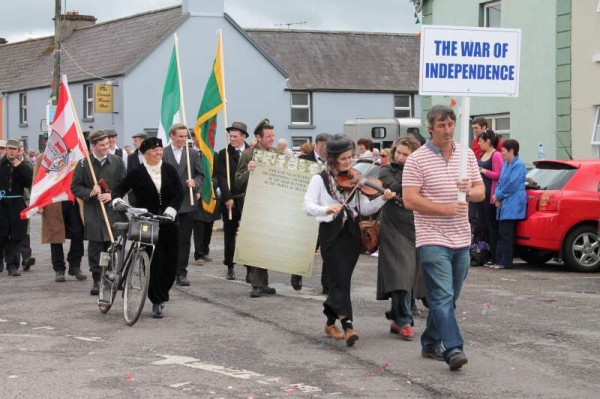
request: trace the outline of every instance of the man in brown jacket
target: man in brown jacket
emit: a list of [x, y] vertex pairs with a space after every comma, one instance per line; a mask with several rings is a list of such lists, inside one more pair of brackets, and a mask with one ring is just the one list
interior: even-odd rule
[[[83, 226], [77, 201], [64, 201], [48, 205], [42, 209], [42, 225], [41, 238], [42, 244], [50, 244], [51, 252], [51, 261], [55, 274], [55, 282], [65, 282], [65, 275], [66, 267], [63, 248], [63, 244], [68, 237], [71, 240], [67, 260], [69, 267], [68, 274], [80, 281], [86, 280], [87, 276], [81, 272], [80, 266], [82, 258], [84, 254], [83, 233]], [[41, 164], [43, 153], [36, 157], [34, 169], [34, 182]]]

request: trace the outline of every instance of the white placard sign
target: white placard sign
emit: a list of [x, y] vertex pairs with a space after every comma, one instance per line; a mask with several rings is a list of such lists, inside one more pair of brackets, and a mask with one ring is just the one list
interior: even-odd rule
[[486, 96], [501, 96], [518, 97], [520, 56], [520, 29], [481, 28], [472, 27], [423, 25], [421, 34], [419, 95]]

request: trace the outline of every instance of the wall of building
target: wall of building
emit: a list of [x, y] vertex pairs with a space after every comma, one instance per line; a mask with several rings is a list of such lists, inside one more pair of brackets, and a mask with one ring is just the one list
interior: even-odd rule
[[572, 8], [571, 12], [572, 18], [571, 45], [572, 57], [572, 125], [573, 157], [578, 158], [600, 157], [600, 151], [598, 146], [592, 147], [591, 142], [593, 125], [596, 114], [596, 107], [600, 106], [600, 61], [592, 61], [593, 56], [600, 57], [600, 40], [590, 40], [590, 38], [600, 38], [600, 12], [597, 12], [598, 0], [578, 0], [572, 2]]
[[[502, 28], [521, 28], [521, 54], [519, 98], [495, 98], [475, 97], [471, 98], [471, 115], [481, 115], [510, 113], [511, 121], [511, 138], [517, 139], [521, 146], [520, 154], [524, 161], [530, 163], [536, 159], [539, 144], [543, 143], [547, 157], [564, 156], [556, 153], [556, 64], [556, 0], [502, 0]], [[481, 4], [488, 2], [483, 0], [457, 0], [435, 1], [427, 0], [424, 5], [424, 23], [436, 25], [480, 26]], [[431, 107], [431, 103], [449, 103], [449, 98], [424, 99], [424, 111]]]

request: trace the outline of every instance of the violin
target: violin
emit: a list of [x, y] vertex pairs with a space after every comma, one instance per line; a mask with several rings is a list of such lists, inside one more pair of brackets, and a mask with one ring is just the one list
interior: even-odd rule
[[[360, 190], [360, 192], [370, 198], [383, 194], [385, 190], [382, 186], [382, 182], [376, 178], [363, 178], [361, 172], [354, 168], [352, 168], [345, 172], [339, 172], [336, 178], [336, 182], [339, 188], [344, 191], [352, 191], [356, 189]], [[394, 198], [399, 201], [402, 201], [401, 196], [397, 193]]]

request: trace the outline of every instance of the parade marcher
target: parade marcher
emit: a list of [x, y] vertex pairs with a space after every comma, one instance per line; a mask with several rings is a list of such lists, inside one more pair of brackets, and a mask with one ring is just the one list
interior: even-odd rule
[[[275, 139], [274, 127], [268, 119], [263, 119], [257, 126], [254, 131], [257, 142], [256, 146], [242, 153], [236, 170], [235, 181], [236, 189], [243, 193], [246, 193], [250, 172], [256, 168], [256, 164], [253, 158], [255, 150], [273, 151], [280, 152], [273, 146]], [[265, 295], [272, 295], [276, 293], [276, 290], [268, 285], [268, 270], [253, 265], [250, 278], [252, 287], [250, 297], [257, 298]], [[241, 212], [243, 209], [243, 199], [241, 202], [242, 207]]]
[[116, 222], [127, 222], [127, 216], [114, 212], [108, 205], [112, 198], [111, 192], [124, 178], [126, 171], [123, 159], [109, 153], [109, 140], [105, 130], [97, 130], [89, 134], [89, 141], [91, 146], [90, 159], [98, 184], [94, 185], [93, 179], [87, 159], [82, 160], [75, 169], [71, 186], [72, 194], [83, 201], [84, 239], [88, 240], [88, 262], [93, 278], [93, 283], [90, 295], [98, 295], [101, 269], [99, 263], [100, 253], [107, 250], [111, 244], [110, 238], [100, 204], [103, 203], [111, 226]]
[[163, 318], [164, 303], [169, 301], [169, 292], [174, 282], [177, 269], [180, 246], [179, 245], [179, 227], [176, 219], [178, 210], [181, 206], [184, 199], [184, 188], [180, 180], [180, 175], [175, 167], [163, 161], [163, 153], [162, 140], [158, 138], [150, 138], [143, 141], [139, 148], [144, 157], [141, 166], [128, 170], [127, 174], [113, 192], [115, 198], [112, 202], [116, 211], [126, 208], [122, 197], [130, 190], [134, 191], [138, 207], [145, 208], [151, 213], [170, 217], [175, 223], [160, 223], [158, 242], [155, 246], [150, 268], [150, 279], [148, 297], [153, 304], [152, 313], [153, 318]]
[[[405, 208], [400, 197], [384, 204], [380, 216], [380, 232], [377, 283], [377, 300], [387, 300], [391, 298], [391, 310], [386, 313], [386, 317], [391, 321], [390, 332], [399, 335], [402, 339], [411, 340], [415, 337], [412, 328], [414, 324], [412, 309], [414, 298], [425, 298], [424, 282], [417, 257], [415, 242], [415, 232], [413, 212]], [[398, 193], [402, 193], [402, 174], [406, 160], [410, 154], [419, 148], [421, 144], [410, 136], [396, 140], [390, 152], [393, 156], [391, 162], [380, 169], [379, 176], [383, 187]]]
[[[25, 201], [23, 197], [25, 188], [31, 188], [33, 169], [18, 157], [20, 141], [12, 139], [6, 143], [7, 154], [0, 159], [0, 250], [5, 253], [7, 271], [9, 276], [21, 276], [18, 271], [19, 263], [19, 255], [23, 239], [27, 233], [28, 221], [20, 219], [20, 212], [26, 208]], [[0, 264], [4, 261], [0, 255]]]
[[422, 353], [423, 357], [441, 360], [443, 350], [443, 358], [449, 366], [450, 370], [458, 370], [468, 361], [463, 351], [464, 342], [456, 319], [455, 306], [468, 271], [470, 262], [469, 247], [471, 243], [471, 232], [468, 217], [468, 207], [467, 202], [458, 200], [459, 191], [465, 193], [468, 202], [478, 202], [484, 199], [484, 187], [474, 154], [467, 148], [467, 172], [465, 178], [459, 180], [459, 168], [461, 152], [466, 149], [453, 141], [456, 117], [452, 108], [441, 105], [434, 105], [427, 114], [427, 124], [431, 137], [425, 144], [410, 155], [405, 164], [402, 179], [404, 206], [413, 211], [419, 260], [425, 276], [429, 309], [426, 328], [421, 337]]
[[117, 146], [117, 138], [118, 134], [115, 130], [107, 129], [106, 132], [108, 136], [109, 142], [109, 154], [117, 156], [123, 160], [125, 166], [127, 166], [128, 156], [125, 151]]
[[[306, 154], [302, 154], [297, 158], [316, 162], [320, 164], [325, 164], [327, 157], [326, 147], [327, 141], [333, 136], [328, 133], [319, 133], [315, 138], [315, 148]], [[326, 295], [328, 291], [326, 272], [327, 274], [325, 262], [323, 259], [321, 277], [322, 293]], [[298, 291], [302, 289], [302, 276], [298, 275], [291, 275], [291, 284], [294, 289]], [[317, 242], [317, 249], [319, 248], [319, 244]]]
[[[361, 251], [361, 237], [359, 227], [359, 215], [369, 215], [378, 211], [386, 201], [394, 197], [394, 193], [387, 188], [383, 195], [371, 200], [356, 190], [348, 191], [341, 189], [337, 182], [338, 176], [347, 173], [352, 164], [355, 147], [354, 143], [347, 135], [337, 134], [327, 142], [327, 168], [312, 177], [305, 195], [303, 206], [305, 212], [319, 221], [319, 240], [322, 256], [327, 265], [327, 273], [329, 293], [324, 305], [324, 313], [327, 319], [325, 331], [332, 339], [345, 339], [348, 346], [353, 346], [359, 336], [353, 327], [353, 315], [350, 291], [352, 275]], [[334, 325], [339, 317], [344, 334]]]
[[7, 152], [6, 147], [6, 140], [0, 140], [0, 158], [2, 158], [6, 153]]
[[[29, 228], [30, 230], [30, 223], [27, 219], [27, 233], [23, 239], [21, 245], [20, 251], [21, 259], [21, 264], [24, 271], [29, 271], [31, 267], [35, 264], [36, 258], [32, 256], [32, 251], [31, 246]], [[20, 142], [18, 157], [29, 167], [33, 170], [33, 162], [26, 152], [24, 146], [23, 142]], [[23, 197], [27, 206], [29, 206], [30, 196], [30, 189], [26, 187]]]
[[[132, 139], [135, 149], [132, 153], [127, 156], [127, 171], [137, 167], [142, 163], [143, 157], [139, 149], [142, 142], [147, 138], [147, 134], [143, 132], [133, 134]], [[131, 191], [127, 196], [128, 201], [130, 205], [135, 206], [135, 194]]]
[[[176, 284], [180, 286], [189, 286], [190, 283], [187, 277], [188, 272], [187, 269], [191, 247], [191, 242], [195, 215], [199, 210], [199, 205], [195, 194], [201, 189], [205, 178], [203, 173], [201, 155], [199, 151], [189, 147], [190, 174], [188, 176], [188, 169], [186, 157], [186, 151], [187, 139], [189, 134], [186, 126], [182, 124], [174, 124], [170, 129], [169, 133], [171, 141], [170, 145], [164, 148], [163, 162], [171, 165], [176, 169], [182, 185], [184, 188], [184, 198], [178, 210], [179, 232], [179, 253], [176, 277]], [[189, 187], [191, 187], [193, 192], [192, 196], [193, 206], [190, 201], [190, 192]], [[191, 175], [191, 179], [187, 177]]]
[[[63, 244], [66, 239], [70, 239], [70, 248], [67, 256], [68, 270], [68, 274], [80, 281], [86, 280], [87, 276], [81, 272], [81, 261], [84, 254], [84, 229], [80, 214], [78, 203], [75, 199], [73, 202], [67, 201], [52, 203], [48, 205], [41, 210], [42, 217], [41, 234], [41, 240], [42, 244], [50, 244], [51, 256], [51, 261], [55, 275], [55, 282], [65, 282], [65, 277], [66, 265], [64, 255]], [[40, 170], [43, 152], [36, 157], [34, 169], [34, 180]]]
[[497, 264], [492, 266], [495, 269], [509, 269], [513, 267], [514, 238], [515, 232], [516, 222], [525, 218], [527, 206], [527, 197], [525, 189], [526, 173], [526, 167], [519, 157], [519, 144], [517, 140], [509, 139], [502, 143], [502, 155], [505, 161], [502, 170], [495, 192], [492, 198], [497, 209], [497, 217], [499, 228], [496, 256]]
[[[216, 177], [214, 177], [215, 171], [213, 166], [213, 175], [211, 178], [211, 182], [213, 186], [213, 192], [215, 195], [215, 209], [211, 212], [206, 211], [202, 205], [201, 196], [201, 189], [195, 194], [199, 205], [199, 211], [195, 213], [193, 230], [194, 250], [194, 260], [197, 265], [202, 265], [206, 262], [211, 262], [214, 260], [210, 256], [210, 244], [212, 237], [214, 222], [215, 221], [220, 219], [220, 199], [218, 196], [218, 189], [216, 181]], [[216, 164], [218, 154], [213, 152], [214, 162]]]
[[[229, 134], [229, 143], [226, 148], [222, 149], [217, 156], [214, 173], [221, 193], [224, 245], [224, 263], [227, 267], [226, 278], [234, 281], [236, 277], [233, 260], [235, 249], [237, 232], [240, 222], [243, 199], [243, 192], [236, 187], [235, 182], [235, 176], [238, 164], [242, 153], [249, 147], [245, 140], [249, 135], [247, 131], [247, 125], [242, 122], [233, 122], [231, 126], [226, 129]], [[246, 282], [250, 284], [250, 273], [247, 269]], [[229, 163], [229, 181], [227, 175], [227, 168], [226, 166], [227, 158]], [[228, 214], [231, 209], [231, 220]], [[227, 152], [228, 156], [224, 153]]]

